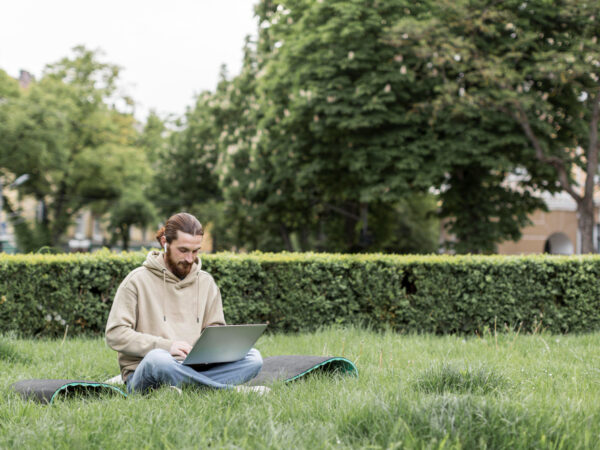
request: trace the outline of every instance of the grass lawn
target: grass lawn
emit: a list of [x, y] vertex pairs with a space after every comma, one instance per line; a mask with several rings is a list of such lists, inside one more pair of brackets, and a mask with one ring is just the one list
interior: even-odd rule
[[343, 356], [355, 362], [360, 372], [359, 378], [315, 375], [290, 384], [276, 384], [270, 393], [263, 396], [226, 391], [184, 389], [183, 396], [164, 388], [145, 396], [60, 399], [50, 406], [24, 401], [10, 390], [10, 383], [26, 378], [66, 378], [103, 380], [119, 373], [115, 353], [106, 347], [102, 339], [26, 340], [0, 336], [0, 448], [206, 448], [445, 448], [600, 448], [600, 333], [576, 336], [498, 334], [488, 333], [481, 337], [410, 335], [335, 328], [309, 334], [263, 336], [256, 345], [263, 355], [300, 354]]

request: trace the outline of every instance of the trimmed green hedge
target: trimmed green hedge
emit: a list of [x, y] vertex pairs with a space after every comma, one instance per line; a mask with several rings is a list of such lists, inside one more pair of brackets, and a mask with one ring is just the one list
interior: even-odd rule
[[[378, 329], [388, 327], [404, 332], [459, 333], [469, 334], [489, 329], [521, 328], [523, 332], [545, 329], [555, 333], [596, 331], [600, 329], [600, 257], [407, 256], [386, 255], [278, 254], [257, 254], [246, 255], [222, 254], [203, 256], [203, 268], [213, 275], [221, 289], [226, 318], [229, 323], [269, 322], [271, 331], [307, 331], [333, 324], [363, 324]], [[63, 335], [68, 324], [68, 333], [102, 333], [116, 288], [128, 272], [142, 263], [146, 255], [137, 253], [117, 254], [105, 251], [92, 254], [58, 255], [0, 255], [0, 332], [14, 332], [24, 335]]]

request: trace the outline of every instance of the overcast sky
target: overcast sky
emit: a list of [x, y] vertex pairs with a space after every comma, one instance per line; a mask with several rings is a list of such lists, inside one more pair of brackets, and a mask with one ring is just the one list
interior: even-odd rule
[[16, 78], [22, 68], [40, 78], [45, 65], [71, 54], [72, 47], [82, 44], [91, 49], [101, 48], [105, 53], [104, 61], [122, 66], [121, 84], [138, 105], [136, 115], [143, 120], [150, 108], [162, 114], [183, 114], [186, 106], [192, 105], [194, 94], [215, 89], [221, 64], [225, 63], [231, 76], [240, 72], [245, 35], [255, 35], [257, 27], [253, 12], [254, 0], [173, 0], [169, 2], [156, 0], [17, 0], [3, 2], [0, 18], [0, 68]]

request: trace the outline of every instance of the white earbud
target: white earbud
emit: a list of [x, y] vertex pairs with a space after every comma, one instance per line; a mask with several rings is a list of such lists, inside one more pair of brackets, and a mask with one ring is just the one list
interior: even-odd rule
[[165, 254], [167, 251], [167, 244], [165, 241], [164, 248]]

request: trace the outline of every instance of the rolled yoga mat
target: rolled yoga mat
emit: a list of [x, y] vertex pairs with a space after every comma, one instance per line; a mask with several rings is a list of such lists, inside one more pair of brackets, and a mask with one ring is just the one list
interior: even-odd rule
[[331, 373], [336, 372], [348, 375], [358, 376], [358, 371], [354, 363], [347, 359], [342, 357], [298, 355], [282, 355], [264, 358], [262, 368], [258, 375], [247, 383], [247, 385], [261, 385], [270, 384], [279, 381], [288, 382], [293, 381], [313, 372], [322, 372]]
[[57, 397], [62, 395], [66, 396], [75, 395], [85, 396], [98, 394], [102, 392], [109, 392], [119, 394], [125, 397], [128, 397], [122, 390], [115, 386], [103, 383], [81, 380], [49, 379], [31, 379], [17, 382], [12, 385], [13, 389], [26, 399], [31, 399], [43, 403], [51, 404]]

